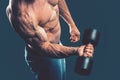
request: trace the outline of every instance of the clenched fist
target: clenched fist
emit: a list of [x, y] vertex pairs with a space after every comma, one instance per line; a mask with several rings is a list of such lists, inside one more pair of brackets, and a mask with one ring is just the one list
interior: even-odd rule
[[79, 56], [89, 57], [93, 57], [94, 49], [93, 45], [92, 44], [89, 44], [81, 46], [78, 48], [78, 52]]
[[70, 38], [71, 42], [76, 42], [80, 40], [80, 33], [78, 29], [76, 28], [78, 27], [73, 27], [75, 28], [71, 28], [70, 31]]

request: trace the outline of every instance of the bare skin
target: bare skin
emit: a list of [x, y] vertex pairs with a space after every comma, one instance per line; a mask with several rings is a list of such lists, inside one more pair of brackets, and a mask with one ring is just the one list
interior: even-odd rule
[[[76, 55], [83, 56], [88, 57], [86, 56], [92, 57], [94, 50], [93, 46], [90, 44], [77, 47], [73, 47], [63, 46], [58, 44], [60, 40], [61, 29], [59, 20], [59, 16], [60, 16], [65, 20], [69, 27], [69, 31], [71, 36], [70, 38], [71, 42], [75, 42], [79, 41], [80, 37], [80, 33], [75, 24], [73, 20], [66, 4], [66, 1], [64, 0], [10, 0], [9, 3], [9, 4], [6, 10], [7, 11], [7, 15], [12, 25], [15, 30], [24, 40], [28, 45], [29, 48], [33, 51], [41, 56], [47, 56], [54, 57], [58, 58], [67, 57], [71, 55]], [[41, 53], [45, 52], [44, 53], [44, 54]]]

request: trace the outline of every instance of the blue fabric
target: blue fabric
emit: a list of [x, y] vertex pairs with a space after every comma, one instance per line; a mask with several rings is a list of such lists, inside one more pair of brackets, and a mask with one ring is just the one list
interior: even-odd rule
[[56, 58], [45, 57], [41, 57], [35, 54], [30, 52], [28, 49], [27, 51], [25, 47], [25, 59], [28, 65], [32, 71], [35, 75], [38, 80], [65, 80], [66, 76], [65, 77], [66, 73], [66, 65], [65, 58], [58, 59]]

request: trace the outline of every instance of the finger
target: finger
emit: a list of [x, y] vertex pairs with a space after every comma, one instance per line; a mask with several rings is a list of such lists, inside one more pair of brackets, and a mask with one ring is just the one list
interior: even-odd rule
[[85, 49], [84, 52], [87, 52], [93, 54], [94, 51], [89, 49]]
[[86, 46], [85, 49], [95, 50], [94, 49], [94, 47], [92, 46]]
[[88, 55], [86, 54], [82, 55], [85, 57], [88, 57]]
[[75, 42], [75, 39], [71, 39], [71, 42]]
[[85, 52], [84, 55], [86, 57], [93, 57], [93, 55], [91, 53], [87, 52]]
[[79, 50], [78, 48], [79, 56], [82, 56], [84, 54], [84, 50], [85, 46], [83, 45], [84, 46], [80, 46]]
[[87, 52], [86, 55], [87, 53], [88, 57], [93, 57], [93, 55], [91, 53]]
[[73, 39], [73, 40], [70, 41], [72, 42], [77, 42], [78, 40], [77, 39]]
[[72, 37], [70, 38], [71, 42], [76, 42], [77, 40], [77, 38], [76, 37]]
[[79, 41], [80, 40], [80, 36], [76, 36], [76, 41]]
[[85, 47], [85, 49], [95, 50], [94, 49], [93, 47]]
[[74, 39], [74, 35], [71, 35], [70, 40], [73, 40]]
[[94, 46], [90, 43], [85, 46], [89, 47], [93, 47]]
[[71, 42], [75, 42], [79, 41], [79, 38], [76, 36], [72, 36], [74, 37], [70, 37]]
[[77, 39], [80, 40], [80, 35], [76, 35]]

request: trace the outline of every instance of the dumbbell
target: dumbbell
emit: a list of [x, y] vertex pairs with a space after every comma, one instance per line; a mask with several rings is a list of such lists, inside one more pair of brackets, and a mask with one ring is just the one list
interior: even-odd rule
[[[85, 75], [86, 76], [90, 74], [92, 69], [93, 63], [93, 58], [89, 57], [88, 57], [80, 56], [82, 57], [78, 57], [76, 61], [75, 70], [75, 72], [81, 75]], [[82, 44], [85, 45], [89, 44], [89, 43], [93, 45], [95, 49], [96, 45], [97, 46], [99, 39], [99, 35], [100, 35], [98, 30], [97, 29], [93, 29], [89, 28], [91, 29], [86, 29], [83, 35], [83, 37]]]

